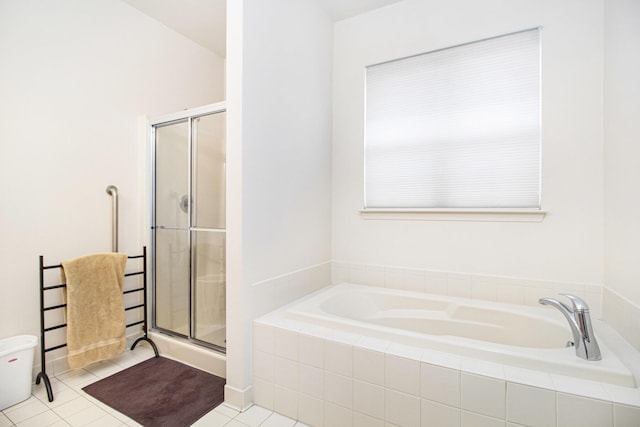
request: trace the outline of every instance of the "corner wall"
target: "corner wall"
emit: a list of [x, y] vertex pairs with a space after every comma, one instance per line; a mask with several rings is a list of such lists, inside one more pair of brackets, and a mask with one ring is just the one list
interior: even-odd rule
[[[603, 241], [602, 90], [603, 46], [602, 0], [536, 1], [515, 2], [503, 0], [476, 1], [460, 0], [433, 3], [417, 0], [408, 0], [336, 23], [334, 37], [333, 259], [340, 265], [359, 265], [399, 268], [506, 277], [522, 281], [531, 280], [573, 284], [603, 286]], [[363, 192], [364, 66], [537, 26], [542, 26], [542, 157], [542, 209], [548, 212], [543, 222], [498, 222], [366, 219], [361, 215]]]
[[637, 47], [640, 43], [640, 3], [634, 0], [608, 0], [604, 3], [605, 47], [604, 90], [604, 135], [605, 139], [604, 162], [605, 201], [604, 206], [604, 244], [605, 274], [604, 311], [605, 320], [613, 326], [640, 351], [640, 145], [637, 140], [640, 133], [640, 80], [640, 53]]
[[140, 120], [144, 114], [159, 115], [224, 100], [224, 60], [124, 3], [119, 1], [83, 0], [60, 0], [53, 2], [0, 0], [0, 197], [2, 209], [0, 224], [0, 270], [4, 273], [0, 285], [0, 338], [21, 334], [39, 335], [38, 256], [43, 254], [48, 265], [86, 254], [111, 251], [111, 199], [105, 188], [112, 183], [119, 188], [120, 216], [120, 251], [139, 254], [148, 230], [142, 230], [146, 209], [144, 205], [145, 147], [141, 145]]
[[330, 283], [331, 193], [331, 93], [332, 22], [313, 0], [245, 0], [228, 2], [227, 93], [228, 193], [227, 348], [227, 383], [224, 402], [239, 409], [246, 409], [252, 401], [252, 319]]

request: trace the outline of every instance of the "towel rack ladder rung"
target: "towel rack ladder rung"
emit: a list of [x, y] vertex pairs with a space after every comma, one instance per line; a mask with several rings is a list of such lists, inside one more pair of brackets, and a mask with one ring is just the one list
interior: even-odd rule
[[127, 328], [133, 326], [144, 323], [144, 321], [143, 320], [139, 320], [141, 321], [134, 322], [126, 325]]
[[49, 311], [51, 310], [63, 308], [67, 306], [67, 304], [59, 304], [61, 305], [57, 305], [48, 307], [44, 307], [43, 310], [45, 311]]
[[61, 324], [47, 328], [46, 327], [44, 331], [47, 332], [58, 329], [60, 329], [67, 326], [67, 324], [66, 323], [62, 324]]
[[43, 351], [47, 352], [59, 349], [67, 346], [67, 344], [65, 343], [63, 344], [52, 347], [48, 348], [47, 348]]

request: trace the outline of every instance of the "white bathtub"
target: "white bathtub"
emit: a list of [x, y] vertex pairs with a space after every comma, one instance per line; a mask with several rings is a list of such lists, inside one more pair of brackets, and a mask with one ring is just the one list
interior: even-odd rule
[[[341, 284], [328, 287], [285, 308], [280, 314], [282, 318], [383, 340], [511, 366], [629, 387], [636, 387], [633, 373], [620, 361], [603, 340], [599, 340], [602, 356], [602, 361], [587, 361], [576, 357], [574, 348], [566, 347], [567, 341], [573, 338], [566, 319], [554, 308], [520, 306], [350, 284]], [[597, 338], [600, 323], [594, 320], [594, 331]]]
[[455, 298], [352, 284], [342, 284], [327, 287], [253, 321], [253, 375], [252, 394], [254, 403], [311, 426], [357, 425], [380, 426], [458, 425], [463, 427], [481, 425], [575, 425], [576, 407], [584, 424], [606, 427], [640, 426], [640, 389], [635, 387], [634, 373], [640, 379], [640, 354], [604, 323], [594, 322], [594, 330], [601, 348], [602, 361], [592, 362], [577, 358], [574, 348], [564, 347], [572, 335], [564, 317], [553, 308], [531, 307]]

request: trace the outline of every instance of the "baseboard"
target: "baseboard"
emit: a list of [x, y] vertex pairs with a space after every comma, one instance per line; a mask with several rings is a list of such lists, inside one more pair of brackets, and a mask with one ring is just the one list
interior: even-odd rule
[[238, 411], [242, 412], [253, 406], [252, 387], [251, 385], [243, 390], [238, 389], [228, 385], [225, 385], [225, 394], [224, 392], [225, 399], [224, 404]]

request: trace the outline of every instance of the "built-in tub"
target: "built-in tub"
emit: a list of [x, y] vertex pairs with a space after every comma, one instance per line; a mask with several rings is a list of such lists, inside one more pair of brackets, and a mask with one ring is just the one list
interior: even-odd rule
[[633, 377], [639, 378], [640, 354], [605, 323], [594, 320], [594, 330], [600, 345], [602, 360], [593, 362], [577, 358], [574, 348], [564, 346], [573, 338], [566, 319], [554, 308], [505, 304], [352, 284], [341, 284], [326, 287], [253, 321], [253, 377], [252, 394], [254, 403], [312, 426], [375, 426], [506, 425], [533, 425], [566, 426], [580, 424], [602, 427], [640, 426], [640, 392]]
[[[567, 342], [572, 339], [572, 333], [565, 318], [556, 309], [545, 307], [532, 307], [475, 300], [350, 284], [342, 284], [329, 287], [286, 308], [284, 317], [355, 334], [422, 348], [436, 350], [507, 365], [630, 387], [635, 387], [634, 375], [616, 356], [603, 340], [599, 342], [602, 355], [602, 361], [587, 361], [576, 357], [574, 348], [567, 347]], [[594, 332], [598, 338], [598, 321], [594, 319]]]
[[570, 426], [577, 423], [602, 427], [640, 426], [640, 389], [636, 388], [640, 358], [636, 350], [603, 322], [594, 321], [594, 330], [601, 348], [602, 360], [593, 362], [577, 358], [574, 348], [565, 347], [572, 334], [564, 317], [553, 308], [505, 304], [351, 284], [340, 284], [327, 287], [253, 321], [253, 377], [252, 394], [254, 403], [312, 426], [425, 426], [524, 425]]

